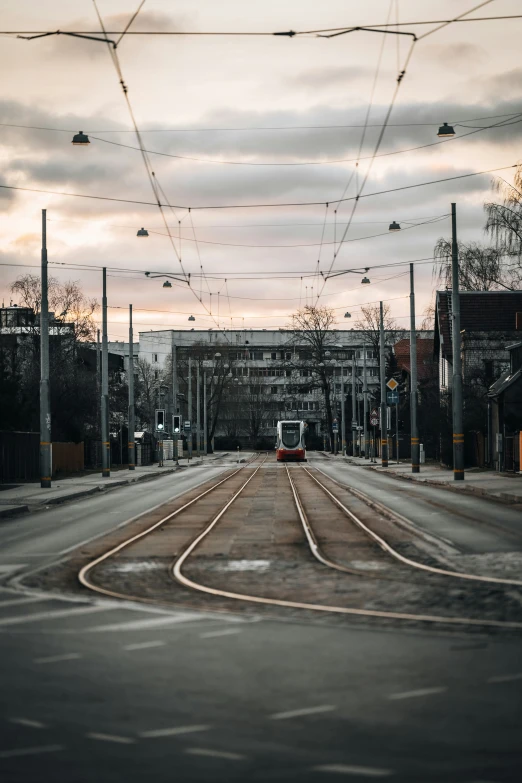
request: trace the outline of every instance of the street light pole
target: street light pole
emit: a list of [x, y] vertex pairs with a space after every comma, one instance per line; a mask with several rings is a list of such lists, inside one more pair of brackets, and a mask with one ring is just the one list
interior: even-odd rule
[[102, 377], [101, 400], [101, 428], [102, 450], [102, 477], [110, 477], [110, 446], [109, 423], [108, 370], [108, 346], [107, 323], [107, 302], [106, 279], [106, 269], [104, 266], [103, 272], [102, 313]]
[[363, 432], [364, 454], [365, 459], [367, 459], [369, 455], [368, 432], [367, 424], [368, 414], [368, 396], [367, 379], [366, 356], [366, 345], [363, 343]]
[[41, 368], [40, 391], [40, 466], [41, 488], [51, 488], [52, 466], [51, 423], [50, 400], [49, 357], [49, 323], [48, 300], [48, 267], [46, 237], [46, 209], [42, 209], [42, 216], [41, 280], [40, 331], [40, 352]]
[[452, 348], [453, 358], [452, 397], [453, 419], [453, 458], [454, 480], [464, 480], [464, 443], [463, 420], [463, 387], [461, 353], [460, 311], [459, 276], [456, 211], [456, 203], [451, 203], [452, 229]]
[[200, 365], [198, 360], [196, 370], [196, 405], [197, 407], [196, 412], [197, 452], [197, 456], [200, 457], [201, 455], [201, 436], [200, 405], [201, 402], [200, 397]]
[[353, 349], [352, 370], [352, 456], [355, 457], [356, 455], [356, 438], [357, 434], [356, 407], [356, 378], [355, 374], [356, 356], [356, 351], [357, 350]]
[[385, 347], [384, 324], [383, 302], [381, 300], [380, 305], [380, 375], [381, 397], [380, 412], [381, 410], [381, 461], [382, 467], [388, 467], [388, 450], [387, 427], [386, 381], [385, 370]]
[[[174, 422], [174, 417], [178, 412], [178, 394], [177, 371], [177, 363], [176, 348], [174, 336], [174, 332], [171, 333], [171, 348], [172, 382], [173, 415], [172, 425], [173, 435], [173, 447], [174, 457], [176, 465], [179, 465], [178, 444], [179, 433], [175, 431]], [[180, 426], [181, 424], [181, 416], [180, 418]]]
[[191, 460], [192, 456], [193, 439], [192, 436], [192, 368], [192, 361], [190, 355], [188, 361], [188, 418], [190, 422], [190, 429], [188, 433], [188, 459]]
[[204, 445], [204, 453], [206, 456], [208, 451], [207, 430], [207, 375], [205, 370], [203, 373], [203, 413]]
[[342, 435], [341, 433], [342, 441], [342, 446], [341, 450], [342, 456], [346, 456], [346, 436], [345, 395], [344, 372], [345, 369], [343, 360], [341, 362], [341, 419]]
[[420, 473], [420, 450], [417, 417], [417, 389], [418, 385], [417, 372], [417, 354], [415, 312], [414, 270], [414, 265], [412, 262], [410, 265], [410, 413], [411, 435], [411, 453], [412, 473]]
[[133, 342], [132, 303], [129, 306], [129, 353], [128, 376], [128, 464], [129, 470], [135, 470], [135, 412], [134, 389], [134, 365]]

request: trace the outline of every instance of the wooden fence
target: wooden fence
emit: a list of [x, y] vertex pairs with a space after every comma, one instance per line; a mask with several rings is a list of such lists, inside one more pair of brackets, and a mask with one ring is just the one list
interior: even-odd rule
[[53, 476], [59, 473], [72, 473], [84, 470], [84, 446], [83, 442], [78, 443], [66, 442], [53, 442], [52, 447], [52, 470]]

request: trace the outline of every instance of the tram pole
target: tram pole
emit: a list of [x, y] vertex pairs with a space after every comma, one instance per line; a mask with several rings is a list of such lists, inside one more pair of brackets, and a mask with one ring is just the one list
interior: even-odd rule
[[381, 397], [380, 409], [381, 413], [381, 461], [382, 467], [388, 467], [388, 450], [387, 427], [386, 381], [385, 368], [385, 346], [384, 323], [383, 303], [381, 300], [380, 305], [380, 375]]
[[464, 480], [464, 443], [463, 420], [463, 386], [461, 352], [459, 273], [459, 266], [457, 236], [456, 203], [451, 203], [452, 229], [452, 349], [453, 357], [452, 398], [453, 420], [453, 459], [454, 481]]
[[414, 265], [412, 262], [410, 265], [410, 411], [411, 445], [411, 457], [412, 473], [420, 473], [420, 450], [417, 417], [417, 389], [418, 385], [417, 374], [417, 345], [415, 315]]
[[133, 340], [132, 303], [129, 306], [129, 353], [128, 376], [128, 466], [129, 470], [135, 470], [136, 459], [135, 458], [135, 412], [134, 389], [134, 365]]
[[353, 352], [352, 367], [352, 435], [352, 456], [355, 457], [356, 455], [356, 437], [357, 433], [356, 410], [356, 378], [355, 373], [356, 357], [355, 359], [356, 353], [355, 348]]
[[190, 429], [187, 435], [188, 460], [191, 460], [192, 456], [193, 441], [192, 430], [192, 417], [193, 413], [192, 406], [192, 360], [189, 355], [188, 362], [188, 418], [190, 422]]
[[204, 454], [207, 455], [208, 451], [208, 439], [207, 428], [208, 424], [207, 419], [207, 380], [206, 369], [203, 373], [203, 419], [204, 439], [203, 437]]
[[[173, 452], [176, 465], [179, 465], [179, 459], [178, 448], [180, 432], [175, 431], [174, 422], [174, 417], [178, 412], [178, 393], [177, 370], [177, 359], [174, 332], [171, 332], [171, 362], [172, 378], [171, 382], [172, 386], [173, 410], [172, 431], [173, 429]], [[180, 417], [180, 430], [181, 432], [181, 415]]]
[[40, 476], [41, 488], [51, 488], [52, 470], [51, 420], [50, 403], [50, 374], [49, 351], [49, 323], [48, 300], [48, 266], [46, 236], [46, 209], [42, 209], [42, 237], [41, 260], [41, 292], [40, 315], [40, 363], [41, 367], [40, 388]]
[[102, 477], [110, 477], [110, 445], [109, 422], [108, 369], [108, 346], [107, 323], [107, 294], [106, 269], [104, 266], [103, 271], [102, 312], [102, 377], [101, 400], [101, 429], [102, 451]]
[[201, 455], [201, 432], [200, 409], [200, 366], [199, 361], [197, 361], [196, 372], [196, 427], [197, 449], [196, 453], [199, 458]]
[[366, 460], [369, 456], [369, 442], [367, 421], [368, 417], [368, 396], [367, 379], [366, 356], [366, 345], [363, 343], [363, 442], [364, 456]]

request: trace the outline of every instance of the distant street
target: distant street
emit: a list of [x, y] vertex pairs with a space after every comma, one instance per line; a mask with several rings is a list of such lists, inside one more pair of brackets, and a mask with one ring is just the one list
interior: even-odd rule
[[[518, 738], [522, 699], [521, 633], [377, 624], [355, 618], [339, 619], [294, 612], [285, 615], [259, 609], [224, 612], [210, 595], [197, 610], [186, 604], [157, 606], [105, 599], [71, 584], [60, 588], [51, 579], [49, 587], [23, 593], [12, 584], [0, 591], [2, 727], [0, 766], [6, 781], [101, 781], [154, 779], [192, 781], [315, 781], [387, 778], [394, 781], [518, 782], [522, 758]], [[69, 556], [69, 548], [114, 529], [125, 520], [170, 499], [186, 491], [193, 498], [196, 485], [225, 475], [237, 466], [228, 460], [222, 467], [197, 468], [1, 523], [1, 570], [5, 580]], [[453, 509], [444, 532], [455, 531], [455, 548], [467, 552], [522, 552], [521, 536], [515, 536], [513, 509], [433, 488], [407, 485], [351, 466], [333, 466], [313, 457], [311, 463], [392, 505], [395, 496], [401, 499], [401, 512], [419, 524], [426, 524], [426, 509], [437, 503]], [[120, 589], [129, 591], [139, 575], [127, 555], [118, 567]], [[475, 515], [478, 543], [467, 533], [470, 515]], [[260, 517], [280, 536], [282, 529], [263, 512]], [[488, 525], [490, 511], [496, 511], [499, 528]], [[175, 596], [191, 592], [171, 582]], [[142, 556], [143, 576], [152, 559]], [[171, 553], [157, 550], [158, 564]], [[263, 585], [263, 572], [255, 575], [255, 585]], [[102, 539], [85, 547], [104, 548]], [[273, 465], [281, 479], [285, 467]], [[429, 519], [432, 534], [437, 519]], [[231, 550], [231, 563], [240, 562]]]

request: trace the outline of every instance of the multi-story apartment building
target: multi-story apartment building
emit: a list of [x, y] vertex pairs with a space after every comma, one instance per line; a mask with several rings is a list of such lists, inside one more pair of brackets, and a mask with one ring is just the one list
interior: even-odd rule
[[[186, 392], [184, 381], [188, 357], [200, 361], [203, 367], [214, 361], [215, 354], [221, 354], [220, 361], [226, 361], [230, 387], [241, 393], [229, 395], [229, 403], [218, 423], [216, 434], [226, 434], [227, 417], [234, 416], [234, 399], [238, 402], [237, 416], [241, 419], [240, 402], [248, 400], [249, 404], [263, 409], [260, 435], [266, 437], [275, 436], [277, 421], [282, 418], [298, 418], [306, 420], [312, 434], [320, 434], [325, 415], [323, 394], [319, 388], [305, 389], [314, 374], [309, 359], [310, 347], [293, 330], [193, 330], [140, 331], [138, 356], [150, 363], [160, 383], [167, 367], [170, 367], [173, 346], [175, 345], [180, 385]], [[350, 394], [354, 361], [359, 403], [362, 405], [363, 356], [366, 351], [366, 376], [369, 393], [373, 392], [379, 384], [378, 358], [375, 351], [363, 332], [356, 330], [337, 330], [332, 332], [326, 361], [330, 368], [331, 378], [330, 382], [334, 414], [340, 413], [341, 381], [343, 373], [346, 394]], [[128, 354], [128, 347], [122, 345], [122, 352]]]

